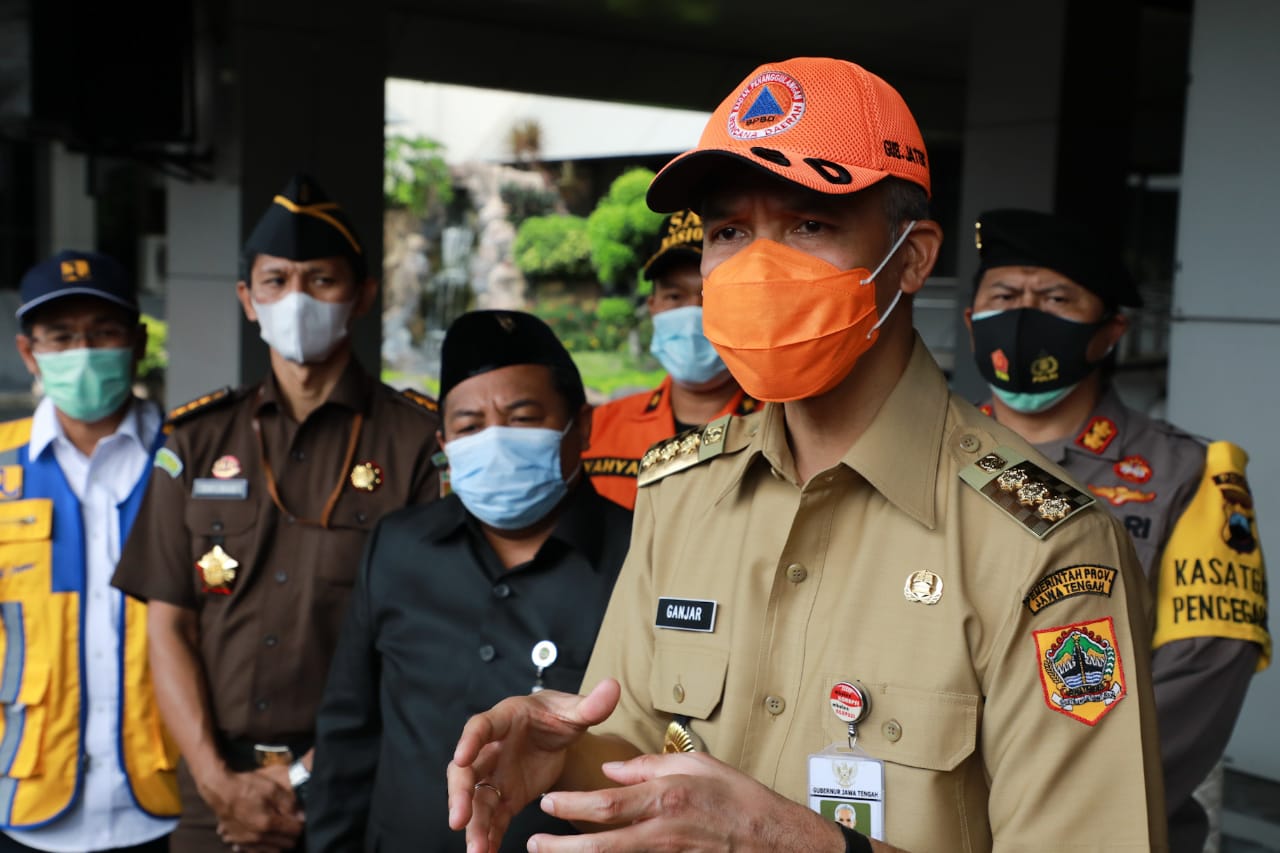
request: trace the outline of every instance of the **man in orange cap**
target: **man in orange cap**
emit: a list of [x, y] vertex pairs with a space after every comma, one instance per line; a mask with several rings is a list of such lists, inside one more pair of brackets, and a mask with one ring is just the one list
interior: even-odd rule
[[[943, 234], [928, 217], [929, 169], [924, 143], [906, 104], [886, 82], [853, 63], [830, 59], [794, 59], [752, 71], [712, 116], [696, 149], [673, 160], [654, 180], [647, 201], [657, 210], [698, 209], [704, 219], [704, 330], [747, 393], [769, 403], [758, 414], [725, 418], [655, 448], [642, 459], [632, 544], [584, 680], [586, 697], [549, 692], [506, 700], [467, 723], [450, 768], [451, 826], [466, 828], [470, 851], [484, 851], [517, 809], [541, 794], [542, 810], [582, 825], [607, 825], [594, 835], [529, 840], [538, 853], [593, 850], [706, 849], [789, 851], [945, 850], [1148, 851], [1165, 845], [1142, 573], [1122, 527], [1025, 441], [954, 395], [912, 326], [910, 304], [934, 266]], [[833, 810], [847, 801], [868, 815], [854, 830], [836, 823]]]
[[645, 265], [643, 274], [653, 285], [646, 302], [654, 326], [650, 350], [669, 374], [656, 389], [625, 397], [595, 408], [592, 444], [583, 454], [583, 464], [599, 493], [632, 511], [636, 501], [636, 478], [643, 453], [658, 442], [728, 414], [746, 415], [758, 408], [757, 402], [743, 392], [702, 330], [702, 280], [700, 268], [703, 234], [701, 218], [689, 209], [670, 214], [664, 221], [658, 245]]

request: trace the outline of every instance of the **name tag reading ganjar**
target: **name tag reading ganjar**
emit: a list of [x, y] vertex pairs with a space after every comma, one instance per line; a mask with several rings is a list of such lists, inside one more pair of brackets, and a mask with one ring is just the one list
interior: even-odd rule
[[701, 632], [713, 632], [718, 604], [713, 600], [700, 600], [659, 597], [655, 626], [661, 628]]

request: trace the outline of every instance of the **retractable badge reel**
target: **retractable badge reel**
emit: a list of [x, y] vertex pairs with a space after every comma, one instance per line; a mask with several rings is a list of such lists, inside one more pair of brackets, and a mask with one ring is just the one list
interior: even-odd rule
[[884, 840], [884, 762], [871, 757], [857, 746], [857, 726], [869, 716], [871, 708], [869, 693], [857, 683], [840, 682], [831, 687], [830, 704], [833, 715], [847, 726], [847, 739], [829, 745], [822, 751], [808, 756], [809, 807], [824, 817], [877, 840]]
[[545, 669], [553, 664], [558, 656], [558, 650], [555, 644], [549, 640], [544, 640], [537, 643], [532, 649], [531, 658], [536, 670], [536, 679], [530, 693], [541, 692], [544, 688], [542, 676]]

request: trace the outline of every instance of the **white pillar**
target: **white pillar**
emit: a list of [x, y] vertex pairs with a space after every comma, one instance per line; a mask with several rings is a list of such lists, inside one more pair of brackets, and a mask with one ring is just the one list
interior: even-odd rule
[[[1280, 172], [1275, 149], [1280, 137], [1280, 111], [1275, 107], [1280, 84], [1280, 4], [1265, 0], [1201, 0], [1194, 9], [1178, 234], [1169, 374], [1169, 419], [1192, 432], [1241, 444], [1250, 454], [1249, 473], [1264, 553], [1270, 554], [1273, 609], [1280, 558], [1280, 444], [1276, 438], [1280, 415], [1275, 366], [1280, 353], [1280, 288], [1277, 271], [1275, 198], [1280, 197]], [[1227, 753], [1230, 767], [1280, 781], [1280, 742], [1276, 738], [1275, 710], [1280, 707], [1280, 665], [1255, 677]]]

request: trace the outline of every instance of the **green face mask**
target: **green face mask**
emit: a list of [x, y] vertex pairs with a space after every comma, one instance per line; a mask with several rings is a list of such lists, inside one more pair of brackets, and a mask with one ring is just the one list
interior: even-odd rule
[[56, 408], [75, 420], [92, 423], [111, 415], [123, 404], [131, 389], [133, 373], [133, 351], [128, 348], [80, 348], [59, 352], [34, 354], [40, 373], [45, 394], [52, 400]]

